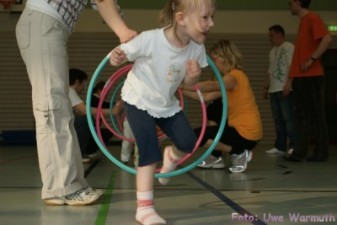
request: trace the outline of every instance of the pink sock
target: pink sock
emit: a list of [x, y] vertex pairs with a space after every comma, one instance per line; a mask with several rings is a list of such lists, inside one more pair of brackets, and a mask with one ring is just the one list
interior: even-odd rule
[[140, 224], [145, 225], [154, 225], [152, 224], [160, 225], [164, 225], [167, 223], [166, 222], [163, 218], [158, 215], [154, 208], [153, 199], [153, 191], [149, 191], [147, 192], [137, 192], [137, 206], [136, 219]]

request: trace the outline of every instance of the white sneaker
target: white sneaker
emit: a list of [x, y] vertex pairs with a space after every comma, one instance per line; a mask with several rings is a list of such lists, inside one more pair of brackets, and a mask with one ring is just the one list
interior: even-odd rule
[[98, 201], [101, 196], [102, 196], [103, 192], [102, 190], [95, 190], [90, 187], [88, 187], [81, 189], [71, 194], [67, 195], [63, 197], [58, 197], [46, 199], [44, 200], [45, 204], [50, 205], [62, 205], [81, 206], [89, 205], [93, 204]]
[[219, 158], [212, 156], [214, 155], [209, 155], [207, 158], [198, 165], [197, 166], [197, 167], [202, 168], [207, 168], [220, 169], [225, 167], [224, 159], [221, 157], [217, 157]]
[[240, 155], [234, 154], [232, 156], [232, 160], [233, 164], [232, 167], [229, 168], [230, 172], [235, 173], [239, 173], [243, 172], [247, 169], [247, 165], [250, 160], [251, 162], [252, 156], [252, 152], [247, 150], [246, 150], [241, 154]]
[[86, 156], [83, 156], [82, 159], [82, 163], [90, 163], [91, 161], [91, 159]]
[[276, 149], [278, 148], [273, 148], [271, 149], [266, 151], [267, 154], [283, 154], [286, 152]]
[[105, 192], [101, 189], [93, 189], [92, 187], [88, 186], [88, 188], [87, 186], [85, 190], [91, 192], [95, 192], [97, 195], [102, 196], [104, 193]]
[[295, 149], [291, 148], [287, 151], [287, 154], [288, 156], [292, 154], [294, 150]]
[[87, 155], [88, 158], [94, 160], [94, 159], [98, 159], [102, 157], [102, 154], [99, 152], [97, 151], [91, 154]]

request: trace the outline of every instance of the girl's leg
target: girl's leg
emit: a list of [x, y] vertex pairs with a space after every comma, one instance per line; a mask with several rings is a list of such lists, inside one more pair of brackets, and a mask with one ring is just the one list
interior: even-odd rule
[[152, 164], [146, 166], [138, 167], [137, 170], [136, 182], [137, 186], [137, 205], [136, 220], [143, 225], [165, 225], [166, 221], [161, 217], [157, 213], [154, 208], [153, 193], [154, 174], [156, 168], [156, 164]]
[[[160, 173], [167, 173], [172, 171], [176, 168], [178, 163], [178, 162], [187, 154], [183, 152], [176, 149], [175, 146], [167, 146], [164, 151], [164, 155], [163, 164]], [[165, 185], [167, 185], [169, 181], [169, 178], [159, 178], [158, 181], [159, 179], [160, 184]]]
[[154, 176], [156, 165], [162, 158], [157, 135], [155, 120], [145, 111], [137, 109], [136, 107], [125, 103], [124, 108], [126, 112], [129, 124], [139, 149], [139, 164], [137, 168], [136, 184], [137, 186], [137, 205], [136, 220], [143, 225], [165, 225], [166, 221], [158, 215], [154, 208], [153, 196]]
[[[162, 130], [170, 139], [174, 144], [174, 146], [167, 146], [164, 151], [163, 164], [162, 168], [160, 172], [163, 173], [167, 173], [173, 171], [176, 167], [179, 160], [183, 158], [187, 153], [191, 153], [195, 146], [197, 140], [196, 136], [185, 115], [182, 111], [172, 117], [159, 119], [157, 120], [157, 124]], [[159, 178], [159, 182], [163, 185], [167, 184], [170, 178]]]

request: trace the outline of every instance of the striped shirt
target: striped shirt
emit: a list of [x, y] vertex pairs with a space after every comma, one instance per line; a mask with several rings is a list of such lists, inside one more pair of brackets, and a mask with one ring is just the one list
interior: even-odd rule
[[87, 0], [45, 0], [49, 5], [55, 9], [62, 18], [63, 21], [70, 31], [73, 31], [75, 25], [78, 19], [79, 15], [84, 9], [87, 3]]

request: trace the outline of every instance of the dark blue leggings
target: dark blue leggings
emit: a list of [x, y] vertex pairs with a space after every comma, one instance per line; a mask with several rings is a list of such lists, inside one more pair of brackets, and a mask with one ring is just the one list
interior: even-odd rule
[[166, 118], [155, 118], [148, 114], [147, 111], [137, 109], [135, 106], [129, 104], [124, 102], [124, 107], [130, 126], [135, 137], [137, 146], [139, 150], [139, 166], [144, 166], [156, 163], [162, 160], [162, 156], [160, 144], [158, 139], [157, 130], [157, 126], [161, 129], [180, 151], [187, 153], [191, 153], [195, 147], [196, 141], [196, 136], [185, 115], [182, 111], [178, 112], [174, 116]]

